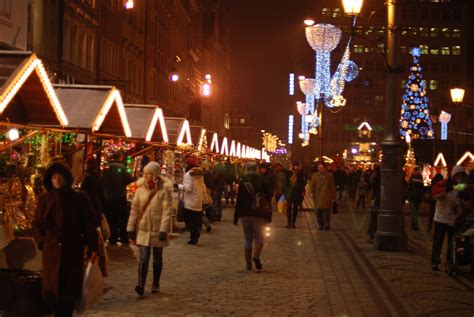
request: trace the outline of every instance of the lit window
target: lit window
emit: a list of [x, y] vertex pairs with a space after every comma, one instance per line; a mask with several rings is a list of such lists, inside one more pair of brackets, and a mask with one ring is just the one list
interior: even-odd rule
[[439, 49], [435, 48], [431, 48], [433, 49], [430, 49], [430, 54], [433, 55], [438, 55], [439, 53]]
[[429, 85], [430, 90], [437, 90], [438, 88], [438, 81], [436, 80], [430, 80]]
[[433, 37], [437, 37], [438, 35], [438, 28], [431, 28], [430, 36]]
[[362, 45], [354, 45], [354, 53], [363, 53], [364, 49]]
[[401, 89], [405, 89], [406, 87], [407, 80], [402, 80], [401, 83]]
[[461, 47], [459, 46], [453, 46], [452, 49], [452, 55], [461, 55]]
[[461, 33], [459, 29], [453, 29], [452, 32], [452, 37], [454, 37], [459, 38], [461, 34], [459, 33]]
[[430, 29], [421, 27], [419, 28], [421, 36], [426, 37], [430, 36], [429, 35], [429, 30]]
[[408, 32], [405, 30], [403, 30], [401, 34], [403, 35], [401, 36], [406, 36]]
[[450, 48], [448, 47], [441, 47], [441, 55], [450, 55]]
[[333, 17], [337, 17], [342, 16], [341, 11], [341, 9], [339, 8], [335, 8], [333, 11], [332, 15]]
[[365, 50], [366, 53], [374, 52], [374, 48], [370, 47], [366, 47]]
[[428, 45], [420, 45], [421, 51], [422, 49], [422, 54], [427, 55], [428, 53]]
[[246, 122], [245, 118], [240, 118], [240, 124], [245, 124]]
[[384, 96], [382, 95], [376, 95], [375, 98], [375, 102], [376, 104], [380, 104], [384, 102]]
[[322, 16], [330, 16], [331, 13], [329, 12], [331, 11], [330, 8], [323, 8], [322, 11]]
[[448, 28], [443, 28], [442, 31], [443, 36], [446, 37], [450, 37], [450, 29]]
[[402, 53], [406, 54], [408, 51], [407, 47], [405, 46], [401, 46], [400, 49], [401, 49], [401, 53]]

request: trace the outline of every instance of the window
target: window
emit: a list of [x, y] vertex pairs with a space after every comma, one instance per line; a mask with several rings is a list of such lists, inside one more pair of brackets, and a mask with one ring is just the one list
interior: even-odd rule
[[460, 70], [460, 64], [456, 63], [455, 63], [451, 65], [451, 71], [454, 72], [459, 72]]
[[452, 49], [452, 55], [461, 55], [461, 47], [459, 46], [453, 46]]
[[240, 124], [242, 124], [242, 125], [246, 123], [246, 119], [244, 118], [240, 118]]
[[450, 29], [448, 28], [443, 28], [442, 31], [442, 35], [445, 37], [450, 37]]
[[79, 65], [79, 29], [77, 24], [73, 24], [72, 31], [72, 56], [71, 60], [73, 64], [78, 65]]
[[63, 59], [66, 61], [70, 62], [71, 60], [71, 23], [69, 19], [65, 19], [64, 22], [64, 32], [63, 51]]
[[383, 103], [384, 101], [384, 96], [382, 95], [376, 95], [375, 98], [375, 103], [378, 105]]
[[342, 13], [340, 8], [336, 8], [334, 9], [333, 10], [332, 17], [338, 17], [342, 16]]
[[329, 8], [323, 8], [322, 11], [322, 16], [330, 16], [331, 14], [331, 9]]
[[439, 49], [437, 48], [431, 48], [430, 50], [430, 54], [433, 55], [438, 55], [439, 53]]
[[431, 12], [431, 19], [436, 21], [440, 19], [440, 13], [439, 9], [432, 9]]
[[367, 79], [363, 81], [363, 84], [365, 88], [371, 88], [372, 86], [372, 81]]
[[437, 63], [431, 63], [431, 65], [430, 69], [433, 73], [434, 72], [438, 71], [438, 67], [439, 68]]
[[354, 45], [354, 53], [363, 53], [364, 49], [362, 45]]
[[438, 32], [439, 32], [438, 28], [431, 28], [430, 32], [430, 36], [432, 37], [436, 37], [438, 36]]
[[461, 33], [459, 29], [453, 29], [452, 32], [452, 37], [460, 38], [458, 37], [460, 37], [460, 33]]
[[429, 35], [429, 29], [427, 28], [420, 27], [419, 29], [421, 36], [426, 37], [430, 36]]
[[436, 80], [430, 80], [429, 85], [430, 90], [437, 90], [438, 88], [438, 81]]
[[408, 53], [408, 50], [406, 46], [401, 46], [400, 49], [401, 49], [401, 53], [405, 54]]
[[428, 45], [423, 44], [425, 45], [420, 45], [421, 51], [422, 49], [422, 54], [427, 55], [428, 53]]
[[448, 47], [441, 47], [441, 55], [450, 55], [450, 48]]

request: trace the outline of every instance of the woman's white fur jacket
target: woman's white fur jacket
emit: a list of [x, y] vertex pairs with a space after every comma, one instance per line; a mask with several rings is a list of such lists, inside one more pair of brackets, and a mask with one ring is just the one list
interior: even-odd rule
[[[169, 244], [168, 238], [164, 241], [159, 241], [159, 233], [164, 232], [169, 233], [171, 224], [172, 212], [172, 195], [173, 187], [172, 182], [168, 179], [160, 176], [163, 183], [161, 187], [153, 197], [144, 211], [143, 209], [148, 200], [150, 194], [150, 190], [146, 181], [142, 178], [137, 181], [138, 188], [136, 192], [132, 203], [130, 216], [127, 227], [127, 232], [136, 232], [137, 236], [136, 244], [144, 246], [164, 247]], [[141, 212], [144, 215], [140, 216]]]

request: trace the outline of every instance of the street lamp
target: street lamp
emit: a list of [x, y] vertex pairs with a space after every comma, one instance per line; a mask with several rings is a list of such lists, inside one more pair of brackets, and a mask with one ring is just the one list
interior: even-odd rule
[[465, 90], [461, 88], [452, 88], [451, 90], [450, 88], [450, 93], [452, 102], [455, 104], [455, 127], [456, 127], [455, 131], [454, 140], [454, 157], [455, 157], [454, 161], [458, 160], [458, 139], [459, 125], [460, 121], [458, 117], [459, 110], [458, 110], [463, 100], [464, 96]]
[[[381, 188], [380, 192], [381, 198], [380, 211], [377, 220], [377, 229], [374, 240], [374, 247], [378, 250], [397, 251], [407, 249], [407, 235], [405, 231], [404, 220], [404, 216], [402, 210], [402, 146], [400, 139], [399, 124], [399, 87], [397, 79], [400, 67], [399, 57], [400, 53], [399, 33], [396, 14], [397, 0], [386, 1], [387, 13], [387, 51], [386, 58], [387, 72], [386, 95], [385, 124], [384, 135], [381, 144], [383, 154], [381, 168]], [[344, 10], [347, 15], [359, 15], [363, 0], [343, 0], [343, 4]]]
[[315, 21], [311, 17], [307, 17], [304, 21], [304, 23], [306, 26], [310, 26], [314, 25]]

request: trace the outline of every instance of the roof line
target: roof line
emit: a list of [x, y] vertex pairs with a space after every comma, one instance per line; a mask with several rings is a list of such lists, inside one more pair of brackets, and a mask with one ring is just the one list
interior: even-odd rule
[[109, 90], [115, 88], [115, 86], [96, 85], [89, 85], [71, 84], [53, 84], [53, 87], [56, 88], [73, 88], [92, 89], [100, 89]]
[[144, 104], [125, 104], [123, 105], [127, 108], [144, 108], [151, 109], [160, 108], [156, 105]]
[[0, 55], [23, 55], [27, 56], [33, 54], [33, 52], [31, 51], [27, 51], [9, 50], [0, 50]]

